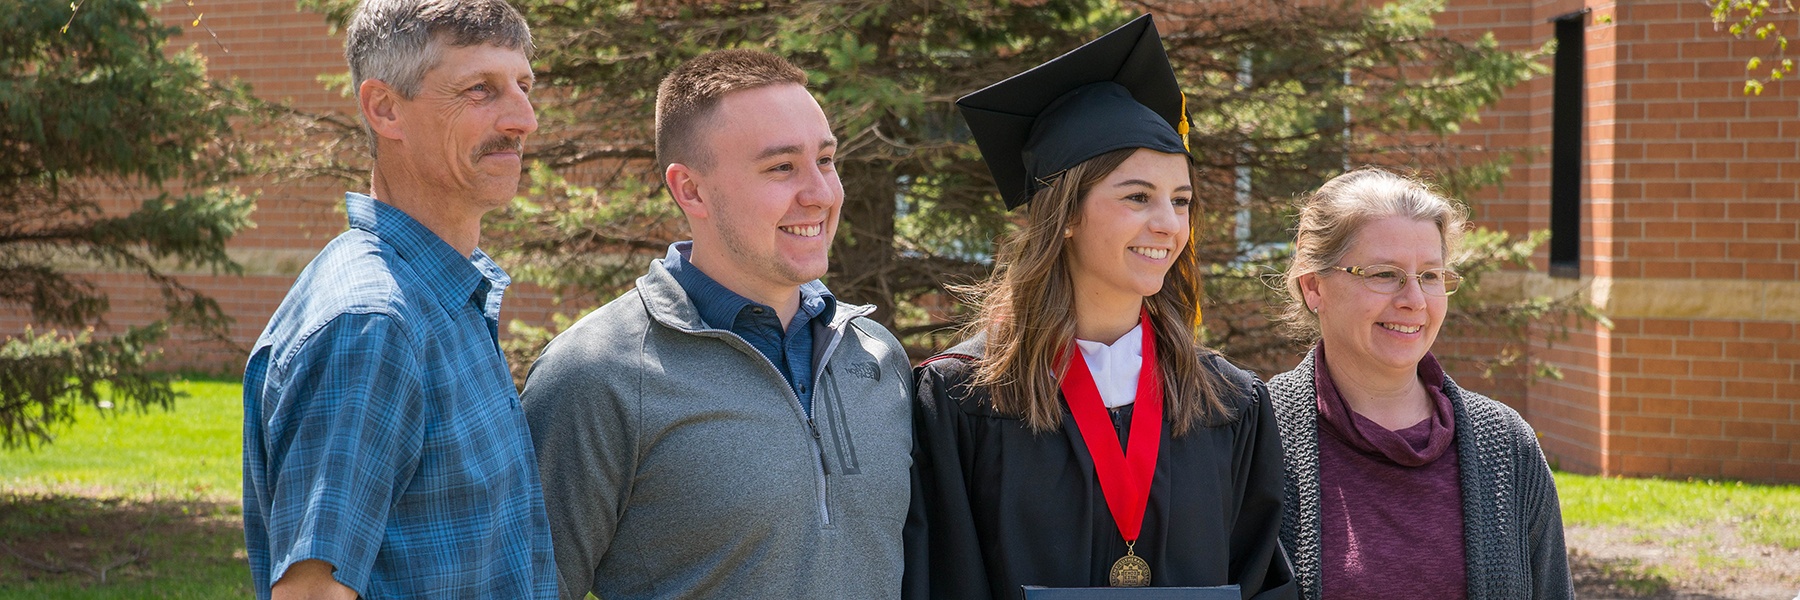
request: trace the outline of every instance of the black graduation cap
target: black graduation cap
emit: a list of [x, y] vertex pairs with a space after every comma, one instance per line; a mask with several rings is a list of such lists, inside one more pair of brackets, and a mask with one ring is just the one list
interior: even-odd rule
[[1144, 148], [1185, 155], [1187, 123], [1183, 96], [1151, 16], [1147, 14], [1058, 58], [958, 99], [958, 105], [1010, 210], [1024, 203], [1056, 175], [1095, 156], [1123, 148]]

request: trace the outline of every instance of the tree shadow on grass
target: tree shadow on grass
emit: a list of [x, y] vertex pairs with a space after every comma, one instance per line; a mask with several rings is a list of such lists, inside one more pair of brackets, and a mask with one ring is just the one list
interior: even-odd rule
[[1577, 550], [1570, 550], [1569, 557], [1571, 574], [1575, 585], [1576, 597], [1585, 599], [1723, 600], [1729, 597], [1677, 589], [1659, 566], [1642, 563], [1634, 558], [1614, 558], [1594, 556]]
[[243, 550], [241, 509], [235, 504], [200, 500], [170, 500], [90, 497], [70, 495], [0, 492], [0, 589], [17, 585], [98, 587], [131, 586], [178, 578], [211, 578], [228, 587], [237, 578], [248, 593], [248, 575]]

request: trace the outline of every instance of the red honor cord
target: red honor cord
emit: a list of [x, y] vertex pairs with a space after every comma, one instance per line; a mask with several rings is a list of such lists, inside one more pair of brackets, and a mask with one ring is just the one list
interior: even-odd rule
[[1147, 312], [1142, 312], [1140, 318], [1142, 330], [1142, 365], [1139, 375], [1127, 452], [1122, 449], [1092, 375], [1079, 349], [1071, 345], [1072, 363], [1059, 385], [1094, 464], [1095, 471], [1110, 512], [1124, 541], [1135, 542], [1139, 536], [1160, 448], [1164, 409], [1164, 402], [1155, 347], [1155, 335]]

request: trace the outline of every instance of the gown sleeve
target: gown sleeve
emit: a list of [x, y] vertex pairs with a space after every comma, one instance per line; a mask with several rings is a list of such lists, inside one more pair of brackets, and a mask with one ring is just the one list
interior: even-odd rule
[[1284, 481], [1281, 445], [1270, 401], [1265, 385], [1251, 378], [1242, 393], [1251, 394], [1255, 402], [1242, 408], [1237, 473], [1243, 493], [1237, 519], [1231, 534], [1231, 570], [1248, 600], [1291, 600], [1299, 598], [1289, 559], [1279, 543]]
[[988, 598], [990, 588], [987, 571], [971, 509], [965, 464], [960, 455], [963, 421], [958, 401], [950, 395], [951, 387], [935, 363], [920, 366], [915, 373], [916, 400], [913, 410], [914, 431], [911, 504], [904, 530], [905, 558], [902, 597], [907, 600]]

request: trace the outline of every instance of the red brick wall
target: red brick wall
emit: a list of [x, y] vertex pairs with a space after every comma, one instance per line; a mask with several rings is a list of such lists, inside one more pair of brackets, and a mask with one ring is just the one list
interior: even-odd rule
[[1602, 471], [1610, 442], [1605, 420], [1609, 417], [1607, 401], [1611, 397], [1610, 360], [1606, 354], [1593, 351], [1596, 346], [1604, 347], [1610, 334], [1605, 331], [1575, 331], [1556, 343], [1536, 345], [1533, 356], [1558, 367], [1561, 379], [1547, 378], [1539, 379], [1529, 384], [1524, 415], [1539, 433], [1541, 445], [1553, 466], [1572, 471], [1592, 473]]
[[1680, 473], [1751, 479], [1800, 480], [1800, 422], [1795, 399], [1800, 397], [1800, 345], [1794, 324], [1703, 320], [1620, 319], [1614, 332], [1625, 338], [1614, 357], [1614, 380], [1625, 393], [1614, 400], [1611, 426], [1614, 455], [1609, 462], [1607, 472], [1634, 475]]
[[1793, 406], [1800, 401], [1800, 372], [1778, 357], [1778, 349], [1795, 344], [1792, 316], [1800, 297], [1750, 299], [1731, 284], [1798, 281], [1795, 258], [1800, 258], [1800, 193], [1795, 118], [1800, 115], [1800, 89], [1776, 84], [1759, 97], [1743, 97], [1744, 61], [1767, 44], [1734, 40], [1712, 28], [1703, 3], [1657, 2], [1622, 6], [1615, 29], [1621, 45], [1618, 164], [1615, 277], [1654, 280], [1699, 280], [1717, 287], [1707, 304], [1728, 308], [1726, 318], [1700, 319], [1646, 309], [1616, 321], [1613, 367], [1613, 446], [1607, 472], [1627, 474], [1668, 474], [1800, 480], [1800, 449], [1775, 431], [1794, 422]]
[[[1800, 318], [1800, 152], [1800, 89], [1777, 83], [1759, 97], [1742, 96], [1743, 62], [1767, 44], [1734, 40], [1714, 30], [1702, 3], [1658, 0], [1625, 4], [1593, 3], [1588, 28], [1586, 171], [1582, 281], [1562, 284], [1586, 285], [1614, 316], [1615, 330], [1588, 327], [1559, 340], [1543, 325], [1533, 355], [1561, 368], [1564, 379], [1539, 381], [1527, 387], [1524, 413], [1540, 431], [1547, 454], [1563, 467], [1590, 472], [1800, 480], [1800, 449], [1794, 444], [1800, 391], [1795, 321]], [[1479, 222], [1513, 231], [1548, 227], [1549, 77], [1517, 89], [1463, 139], [1500, 146], [1523, 138], [1543, 152], [1515, 172], [1508, 184], [1477, 199]], [[1534, 47], [1554, 36], [1546, 20], [1581, 7], [1579, 2], [1529, 2], [1501, 5], [1542, 4], [1529, 23], [1484, 24], [1496, 3], [1454, 1], [1448, 23], [1474, 30], [1491, 29], [1511, 47]], [[1542, 276], [1531, 279], [1541, 291], [1560, 287]]]

